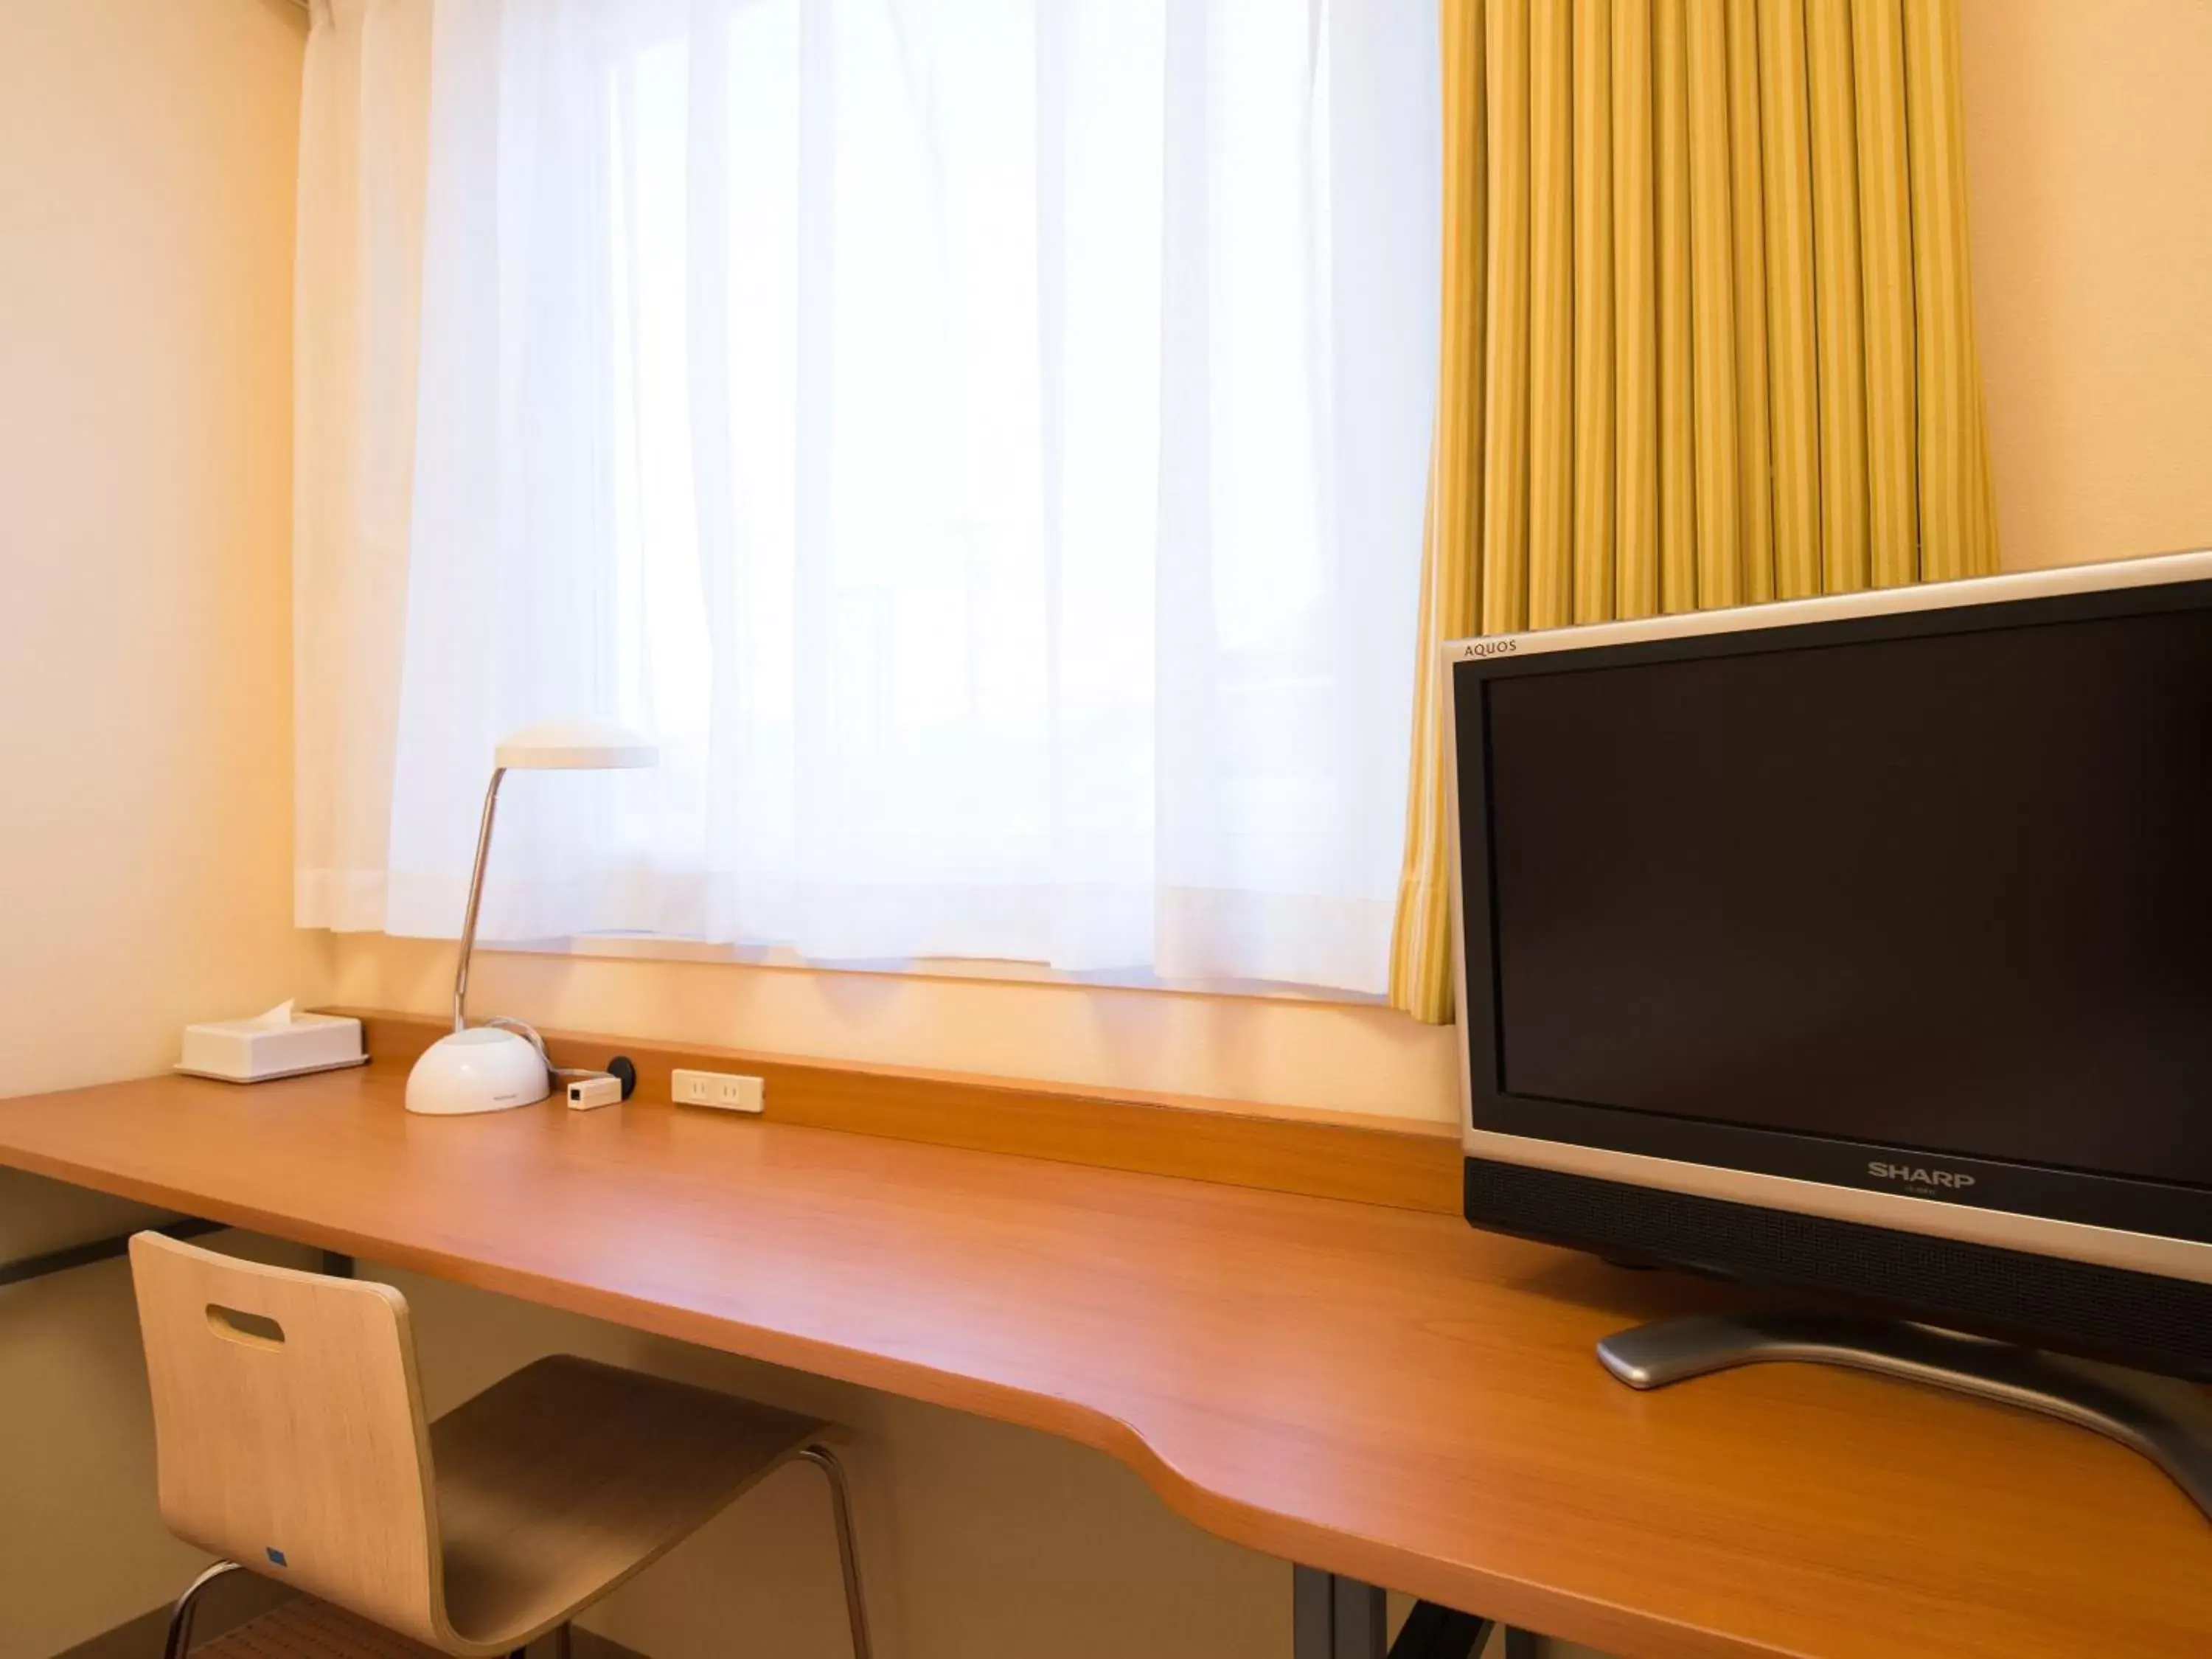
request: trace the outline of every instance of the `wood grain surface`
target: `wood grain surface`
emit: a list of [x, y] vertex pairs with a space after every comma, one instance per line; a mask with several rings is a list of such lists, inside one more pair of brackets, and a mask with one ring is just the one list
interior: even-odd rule
[[165, 1523], [183, 1540], [450, 1654], [500, 1659], [573, 1618], [684, 1539], [834, 1425], [716, 1391], [567, 1355], [538, 1358], [429, 1423], [423, 1412], [407, 1301], [391, 1285], [245, 1261], [149, 1232], [131, 1239], [131, 1255], [156, 1425], [161, 1509]]
[[131, 1262], [156, 1431], [159, 1505], [163, 1522], [181, 1540], [428, 1642], [442, 1632], [442, 1577], [427, 1435], [405, 1298], [393, 1287], [246, 1261], [144, 1231], [131, 1240]]
[[1133, 1468], [1174, 1510], [1237, 1542], [1629, 1656], [2200, 1656], [2212, 1650], [2212, 1527], [2149, 1465], [2082, 1431], [1892, 1382], [1817, 1368], [1768, 1365], [1642, 1395], [1612, 1382], [1590, 1354], [1607, 1330], [1662, 1313], [1731, 1304], [1733, 1292], [1479, 1233], [1445, 1216], [634, 1103], [580, 1115], [556, 1102], [490, 1117], [412, 1119], [400, 1109], [403, 1069], [389, 1064], [248, 1088], [173, 1077], [0, 1103], [0, 1162], [680, 1339], [1044, 1430], [1097, 1448]]

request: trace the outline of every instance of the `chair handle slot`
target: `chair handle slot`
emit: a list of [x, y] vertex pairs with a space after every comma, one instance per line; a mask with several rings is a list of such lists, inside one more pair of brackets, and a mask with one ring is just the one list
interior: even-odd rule
[[220, 1338], [245, 1345], [268, 1349], [282, 1349], [286, 1340], [283, 1329], [277, 1321], [263, 1315], [209, 1303], [204, 1309], [210, 1329]]

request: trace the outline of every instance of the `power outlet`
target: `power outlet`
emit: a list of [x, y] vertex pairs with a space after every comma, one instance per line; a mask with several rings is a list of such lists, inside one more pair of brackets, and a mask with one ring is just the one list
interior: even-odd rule
[[755, 1114], [764, 1111], [764, 1084], [762, 1079], [750, 1076], [678, 1068], [672, 1070], [672, 1097], [676, 1103], [692, 1104]]

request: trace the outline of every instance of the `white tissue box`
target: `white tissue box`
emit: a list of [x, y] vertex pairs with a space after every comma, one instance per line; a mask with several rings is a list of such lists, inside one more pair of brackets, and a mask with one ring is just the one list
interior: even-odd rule
[[185, 1028], [182, 1056], [174, 1069], [193, 1075], [245, 1084], [366, 1063], [361, 1021], [350, 1017], [301, 1013], [275, 1024], [269, 1016], [194, 1024]]

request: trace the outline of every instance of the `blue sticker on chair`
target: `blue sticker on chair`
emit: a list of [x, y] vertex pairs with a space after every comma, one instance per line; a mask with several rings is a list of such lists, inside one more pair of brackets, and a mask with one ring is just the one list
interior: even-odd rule
[[270, 1562], [280, 1567], [289, 1565], [284, 1553], [276, 1548], [265, 1547], [265, 1553]]

